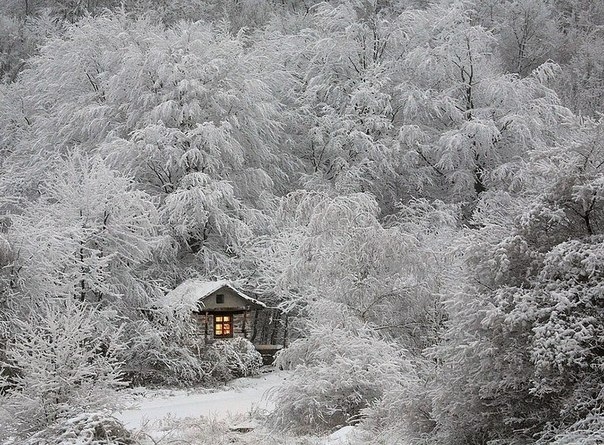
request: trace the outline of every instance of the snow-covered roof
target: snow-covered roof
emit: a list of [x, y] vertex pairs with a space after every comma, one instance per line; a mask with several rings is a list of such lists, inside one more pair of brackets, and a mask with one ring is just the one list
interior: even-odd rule
[[164, 298], [164, 306], [169, 306], [181, 304], [196, 306], [201, 301], [213, 293], [225, 287], [227, 287], [240, 297], [254, 305], [257, 305], [266, 308], [265, 304], [245, 294], [237, 289], [229, 282], [225, 280], [213, 281], [206, 281], [194, 279], [189, 279], [180, 284], [174, 289], [166, 294]]

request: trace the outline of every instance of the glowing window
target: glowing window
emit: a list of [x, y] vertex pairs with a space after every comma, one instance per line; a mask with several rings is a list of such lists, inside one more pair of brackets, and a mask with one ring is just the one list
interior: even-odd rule
[[214, 315], [214, 337], [233, 337], [233, 328], [232, 330], [233, 320], [232, 315]]

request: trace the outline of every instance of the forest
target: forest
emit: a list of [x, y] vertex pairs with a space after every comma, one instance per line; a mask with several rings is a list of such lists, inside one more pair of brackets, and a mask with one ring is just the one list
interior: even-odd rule
[[[110, 414], [118, 409], [115, 395], [129, 385], [214, 386], [231, 368], [214, 364], [229, 354], [201, 345], [190, 323], [190, 306], [166, 307], [157, 304], [167, 292], [188, 278], [227, 279], [289, 316], [289, 345], [276, 360], [291, 375], [275, 395], [275, 412], [266, 421], [297, 444], [354, 424], [355, 444], [485, 445], [604, 444], [604, 2], [597, 0], [78, 0], [1, 0], [0, 13], [0, 444], [136, 444]], [[102, 437], [93, 432], [108, 424]]]

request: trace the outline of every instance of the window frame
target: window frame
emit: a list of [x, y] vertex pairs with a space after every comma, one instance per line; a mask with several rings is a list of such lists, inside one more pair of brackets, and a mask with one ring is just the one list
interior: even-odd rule
[[[220, 314], [214, 314], [213, 319], [213, 332], [214, 338], [233, 338], [233, 332], [234, 322], [232, 313], [222, 313]], [[228, 325], [228, 333], [224, 334], [225, 330], [224, 327]], [[220, 325], [221, 334], [217, 334], [217, 329]], [[228, 320], [223, 320], [228, 316]]]

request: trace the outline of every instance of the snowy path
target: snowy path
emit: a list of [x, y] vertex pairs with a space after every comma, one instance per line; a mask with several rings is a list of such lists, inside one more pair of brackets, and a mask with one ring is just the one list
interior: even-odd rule
[[145, 423], [162, 419], [168, 416], [174, 418], [198, 417], [203, 416], [220, 419], [226, 418], [230, 415], [245, 414], [255, 409], [266, 410], [272, 410], [274, 406], [267, 396], [268, 391], [281, 385], [287, 377], [288, 372], [273, 372], [253, 378], [244, 378], [236, 380], [227, 386], [227, 389], [206, 393], [197, 393], [193, 391], [181, 390], [175, 390], [166, 395], [166, 391], [154, 393], [150, 391], [144, 394], [144, 398], [134, 401], [135, 406], [116, 415], [129, 429], [140, 429]]

